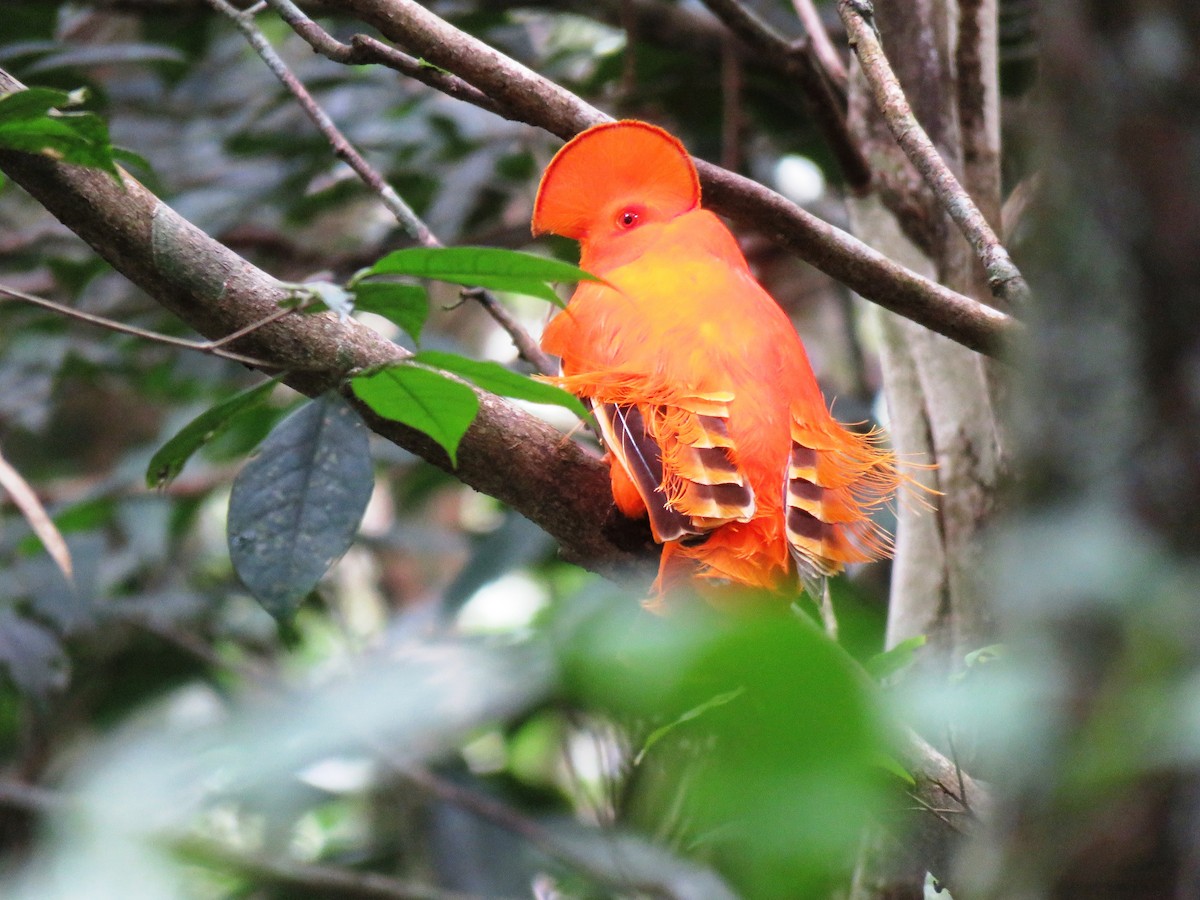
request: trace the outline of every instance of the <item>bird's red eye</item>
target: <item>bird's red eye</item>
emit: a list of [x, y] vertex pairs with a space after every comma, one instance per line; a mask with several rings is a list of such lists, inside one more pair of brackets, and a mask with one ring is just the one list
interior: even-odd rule
[[625, 209], [618, 215], [617, 220], [618, 225], [622, 228], [627, 229], [631, 228], [639, 222], [640, 218], [640, 213], [635, 209]]

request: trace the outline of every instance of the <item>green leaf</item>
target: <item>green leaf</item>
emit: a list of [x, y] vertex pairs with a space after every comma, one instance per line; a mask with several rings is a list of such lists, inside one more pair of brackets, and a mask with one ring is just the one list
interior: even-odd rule
[[880, 768], [893, 775], [910, 787], [916, 787], [917, 783], [914, 777], [895, 757], [888, 753], [880, 751], [873, 754], [874, 761]]
[[230, 397], [196, 417], [169, 440], [154, 454], [147, 468], [146, 477], [147, 487], [160, 488], [170, 483], [182, 470], [187, 462], [194, 453], [225, 430], [235, 416], [256, 406], [264, 401], [278, 382], [277, 377]]
[[356, 309], [381, 315], [400, 327], [418, 342], [429, 311], [428, 295], [422, 286], [383, 281], [358, 283], [353, 286], [354, 300]]
[[52, 109], [71, 105], [72, 96], [61, 90], [37, 87], [32, 87], [0, 96], [0, 123], [41, 118]]
[[412, 427], [428, 435], [444, 449], [453, 465], [457, 465], [456, 453], [459, 443], [478, 411], [478, 397], [467, 385], [416, 365], [400, 363], [353, 377], [351, 384], [354, 393], [379, 415]]
[[565, 408], [581, 417], [585, 417], [589, 414], [579, 399], [556, 386], [537, 381], [527, 376], [514, 372], [495, 362], [475, 360], [452, 353], [428, 350], [413, 355], [412, 361], [454, 373], [470, 381], [485, 390], [499, 395], [536, 403], [555, 405]]
[[452, 247], [448, 248], [411, 248], [392, 252], [355, 277], [355, 281], [376, 275], [401, 274], [534, 296], [562, 307], [562, 301], [546, 282], [573, 282], [599, 279], [577, 267], [561, 261], [532, 254], [498, 248], [474, 247]]
[[995, 662], [1007, 656], [1008, 652], [1007, 644], [999, 643], [985, 646], [969, 653], [964, 658], [964, 663], [968, 668]]
[[745, 690], [744, 686], [718, 694], [707, 701], [685, 712], [672, 722], [657, 728], [648, 735], [634, 760], [635, 765], [640, 764], [645, 755], [654, 744], [681, 725], [697, 718], [709, 710], [725, 705], [743, 694]]
[[70, 93], [43, 88], [31, 88], [0, 97], [0, 147], [49, 156], [63, 162], [101, 169], [119, 179], [106, 123], [92, 112], [61, 112], [57, 110], [80, 103], [84, 96], [82, 90]]
[[288, 620], [325, 572], [350, 547], [374, 487], [366, 424], [338, 394], [330, 392], [298, 409], [274, 430], [235, 479], [230, 498], [227, 532], [231, 560], [239, 577], [265, 609], [278, 619]]
[[914, 662], [916, 651], [926, 643], [927, 639], [925, 635], [918, 635], [908, 639], [885, 651], [875, 655], [865, 662], [865, 668], [875, 681], [882, 681], [908, 667]]
[[885, 727], [871, 691], [848, 656], [810, 621], [776, 608], [737, 606], [738, 614], [720, 614], [684, 599], [666, 620], [598, 600], [599, 612], [562, 643], [563, 694], [573, 703], [621, 722], [642, 723], [645, 729], [690, 719], [690, 724], [661, 733], [622, 800], [628, 825], [653, 833], [668, 826], [681, 847], [698, 847], [741, 896], [761, 899], [829, 896], [833, 886], [845, 883], [865, 824], [884, 808], [893, 787], [879, 772], [880, 754], [889, 752]]

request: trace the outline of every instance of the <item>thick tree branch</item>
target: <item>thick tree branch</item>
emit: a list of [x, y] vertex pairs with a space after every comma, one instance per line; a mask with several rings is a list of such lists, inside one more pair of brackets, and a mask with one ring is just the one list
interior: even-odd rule
[[[216, 340], [276, 315], [291, 290], [197, 229], [126, 174], [119, 185], [103, 172], [59, 164], [43, 156], [0, 151], [0, 168], [123, 274], [200, 333]], [[457, 469], [453, 469], [441, 448], [424, 434], [377, 416], [346, 392], [373, 430], [445, 470], [473, 488], [505, 502], [545, 529], [559, 542], [566, 558], [605, 573], [650, 567], [650, 540], [647, 528], [614, 515], [606, 466], [548, 425], [489, 394], [480, 393], [480, 414], [460, 445]], [[355, 322], [339, 323], [335, 316], [291, 314], [254, 330], [236, 342], [237, 351], [289, 371], [288, 384], [311, 396], [339, 386], [348, 371], [401, 360], [405, 351]], [[0, 94], [21, 89], [21, 85], [0, 69]]]
[[918, 121], [884, 52], [869, 0], [838, 0], [838, 9], [876, 103], [895, 138], [947, 212], [968, 240], [984, 267], [991, 292], [1010, 309], [1028, 309], [1028, 285], [983, 214], [947, 165]]
[[[866, 298], [980, 352], [996, 355], [1019, 334], [1021, 326], [1010, 317], [925, 278], [883, 256], [845, 232], [809, 214], [776, 193], [751, 180], [702, 161], [697, 161], [708, 207], [765, 232], [781, 244]], [[337, 7], [357, 16], [423, 59], [454, 73], [493, 99], [506, 118], [534, 125], [565, 139], [610, 118], [583, 100], [432, 14], [414, 0], [336, 0]]]

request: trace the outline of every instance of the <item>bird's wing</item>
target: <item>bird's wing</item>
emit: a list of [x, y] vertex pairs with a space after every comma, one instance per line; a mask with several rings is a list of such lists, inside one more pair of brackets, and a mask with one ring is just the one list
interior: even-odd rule
[[737, 461], [737, 450], [728, 427], [730, 393], [682, 393], [640, 376], [615, 372], [574, 374], [556, 380], [562, 387], [590, 399], [607, 449], [630, 478], [647, 509], [656, 540], [689, 540], [732, 521], [750, 521], [757, 507], [754, 492]]

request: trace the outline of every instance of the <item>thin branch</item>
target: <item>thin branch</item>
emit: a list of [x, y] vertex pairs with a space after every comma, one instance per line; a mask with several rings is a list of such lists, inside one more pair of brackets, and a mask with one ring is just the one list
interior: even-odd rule
[[829, 145], [843, 172], [849, 185], [856, 190], [864, 189], [872, 182], [869, 165], [847, 127], [844, 94], [840, 94], [834, 80], [828, 76], [812, 49], [812, 42], [807, 36], [794, 40], [787, 40], [739, 0], [704, 0], [705, 5], [748, 47], [771, 62], [774, 67], [796, 82], [813, 121]]
[[411, 237], [424, 246], [437, 246], [437, 241], [428, 228], [412, 209], [365, 159], [341, 132], [274, 50], [252, 20], [262, 3], [243, 11], [222, 0], [207, 0], [210, 6], [233, 21], [259, 56], [297, 101], [332, 147], [336, 156], [348, 164], [364, 182], [370, 186]]
[[488, 291], [478, 288], [469, 288], [462, 291], [462, 297], [477, 301], [484, 309], [511, 338], [521, 357], [533, 366], [539, 374], [550, 375], [557, 373], [557, 367], [549, 356], [542, 351], [539, 345], [508, 310]]
[[792, 0], [793, 7], [811, 43], [812, 50], [827, 74], [835, 84], [843, 96], [847, 90], [848, 82], [848, 72], [840, 54], [829, 35], [823, 21], [812, 0]]
[[[481, 900], [477, 896], [448, 891], [429, 885], [368, 872], [359, 872], [327, 866], [265, 857], [237, 851], [214, 841], [187, 836], [167, 842], [171, 849], [196, 864], [226, 868], [268, 882], [310, 892], [322, 892], [322, 896], [369, 898], [373, 900]], [[0, 806], [42, 816], [78, 809], [78, 800], [57, 791], [11, 779], [2, 779], [0, 783]]]
[[115, 332], [133, 336], [164, 345], [196, 351], [267, 371], [278, 370], [279, 366], [271, 362], [223, 349], [226, 345], [294, 312], [291, 308], [284, 308], [217, 340], [209, 341], [195, 341], [154, 332], [83, 311], [0, 284], [0, 295], [31, 304], [63, 316], [97, 326]]
[[73, 566], [70, 551], [61, 533], [39, 499], [38, 495], [16, 468], [0, 454], [0, 490], [7, 492], [13, 502], [69, 583], [73, 581]]
[[[1009, 316], [921, 276], [877, 252], [849, 234], [812, 215], [757, 182], [697, 160], [707, 207], [765, 232], [782, 245], [869, 300], [984, 354], [999, 355], [1006, 343], [1016, 339], [1023, 327]], [[437, 17], [415, 0], [336, 0], [338, 7], [379, 28], [384, 35], [437, 66], [452, 72], [491, 97], [506, 118], [536, 126], [565, 139], [611, 118], [568, 91]]]
[[[272, 47], [252, 19], [262, 5], [258, 4], [242, 12], [224, 0], [206, 0], [213, 8], [233, 21], [268, 67], [297, 101], [328, 142], [336, 156], [346, 162], [367, 186], [376, 194], [409, 235], [423, 246], [434, 248], [444, 246], [425, 223], [350, 142]], [[272, 6], [289, 25], [315, 49], [343, 63], [384, 59], [409, 74], [435, 70], [373, 39], [360, 35], [356, 48], [342, 44], [326, 33], [289, 0], [272, 0]], [[487, 291], [477, 290], [463, 293], [477, 301], [511, 337], [522, 356], [542, 374], [551, 374], [553, 368], [548, 358], [518, 322]], [[466, 99], [469, 92], [479, 93], [458, 79], [442, 74], [437, 83]]]
[[849, 40], [857, 55], [876, 104], [896, 140], [967, 239], [983, 264], [992, 293], [1009, 308], [1023, 309], [1028, 307], [1029, 291], [1025, 280], [982, 213], [944, 161], [915, 116], [882, 48], [870, 0], [838, 0], [837, 8], [847, 29]]

